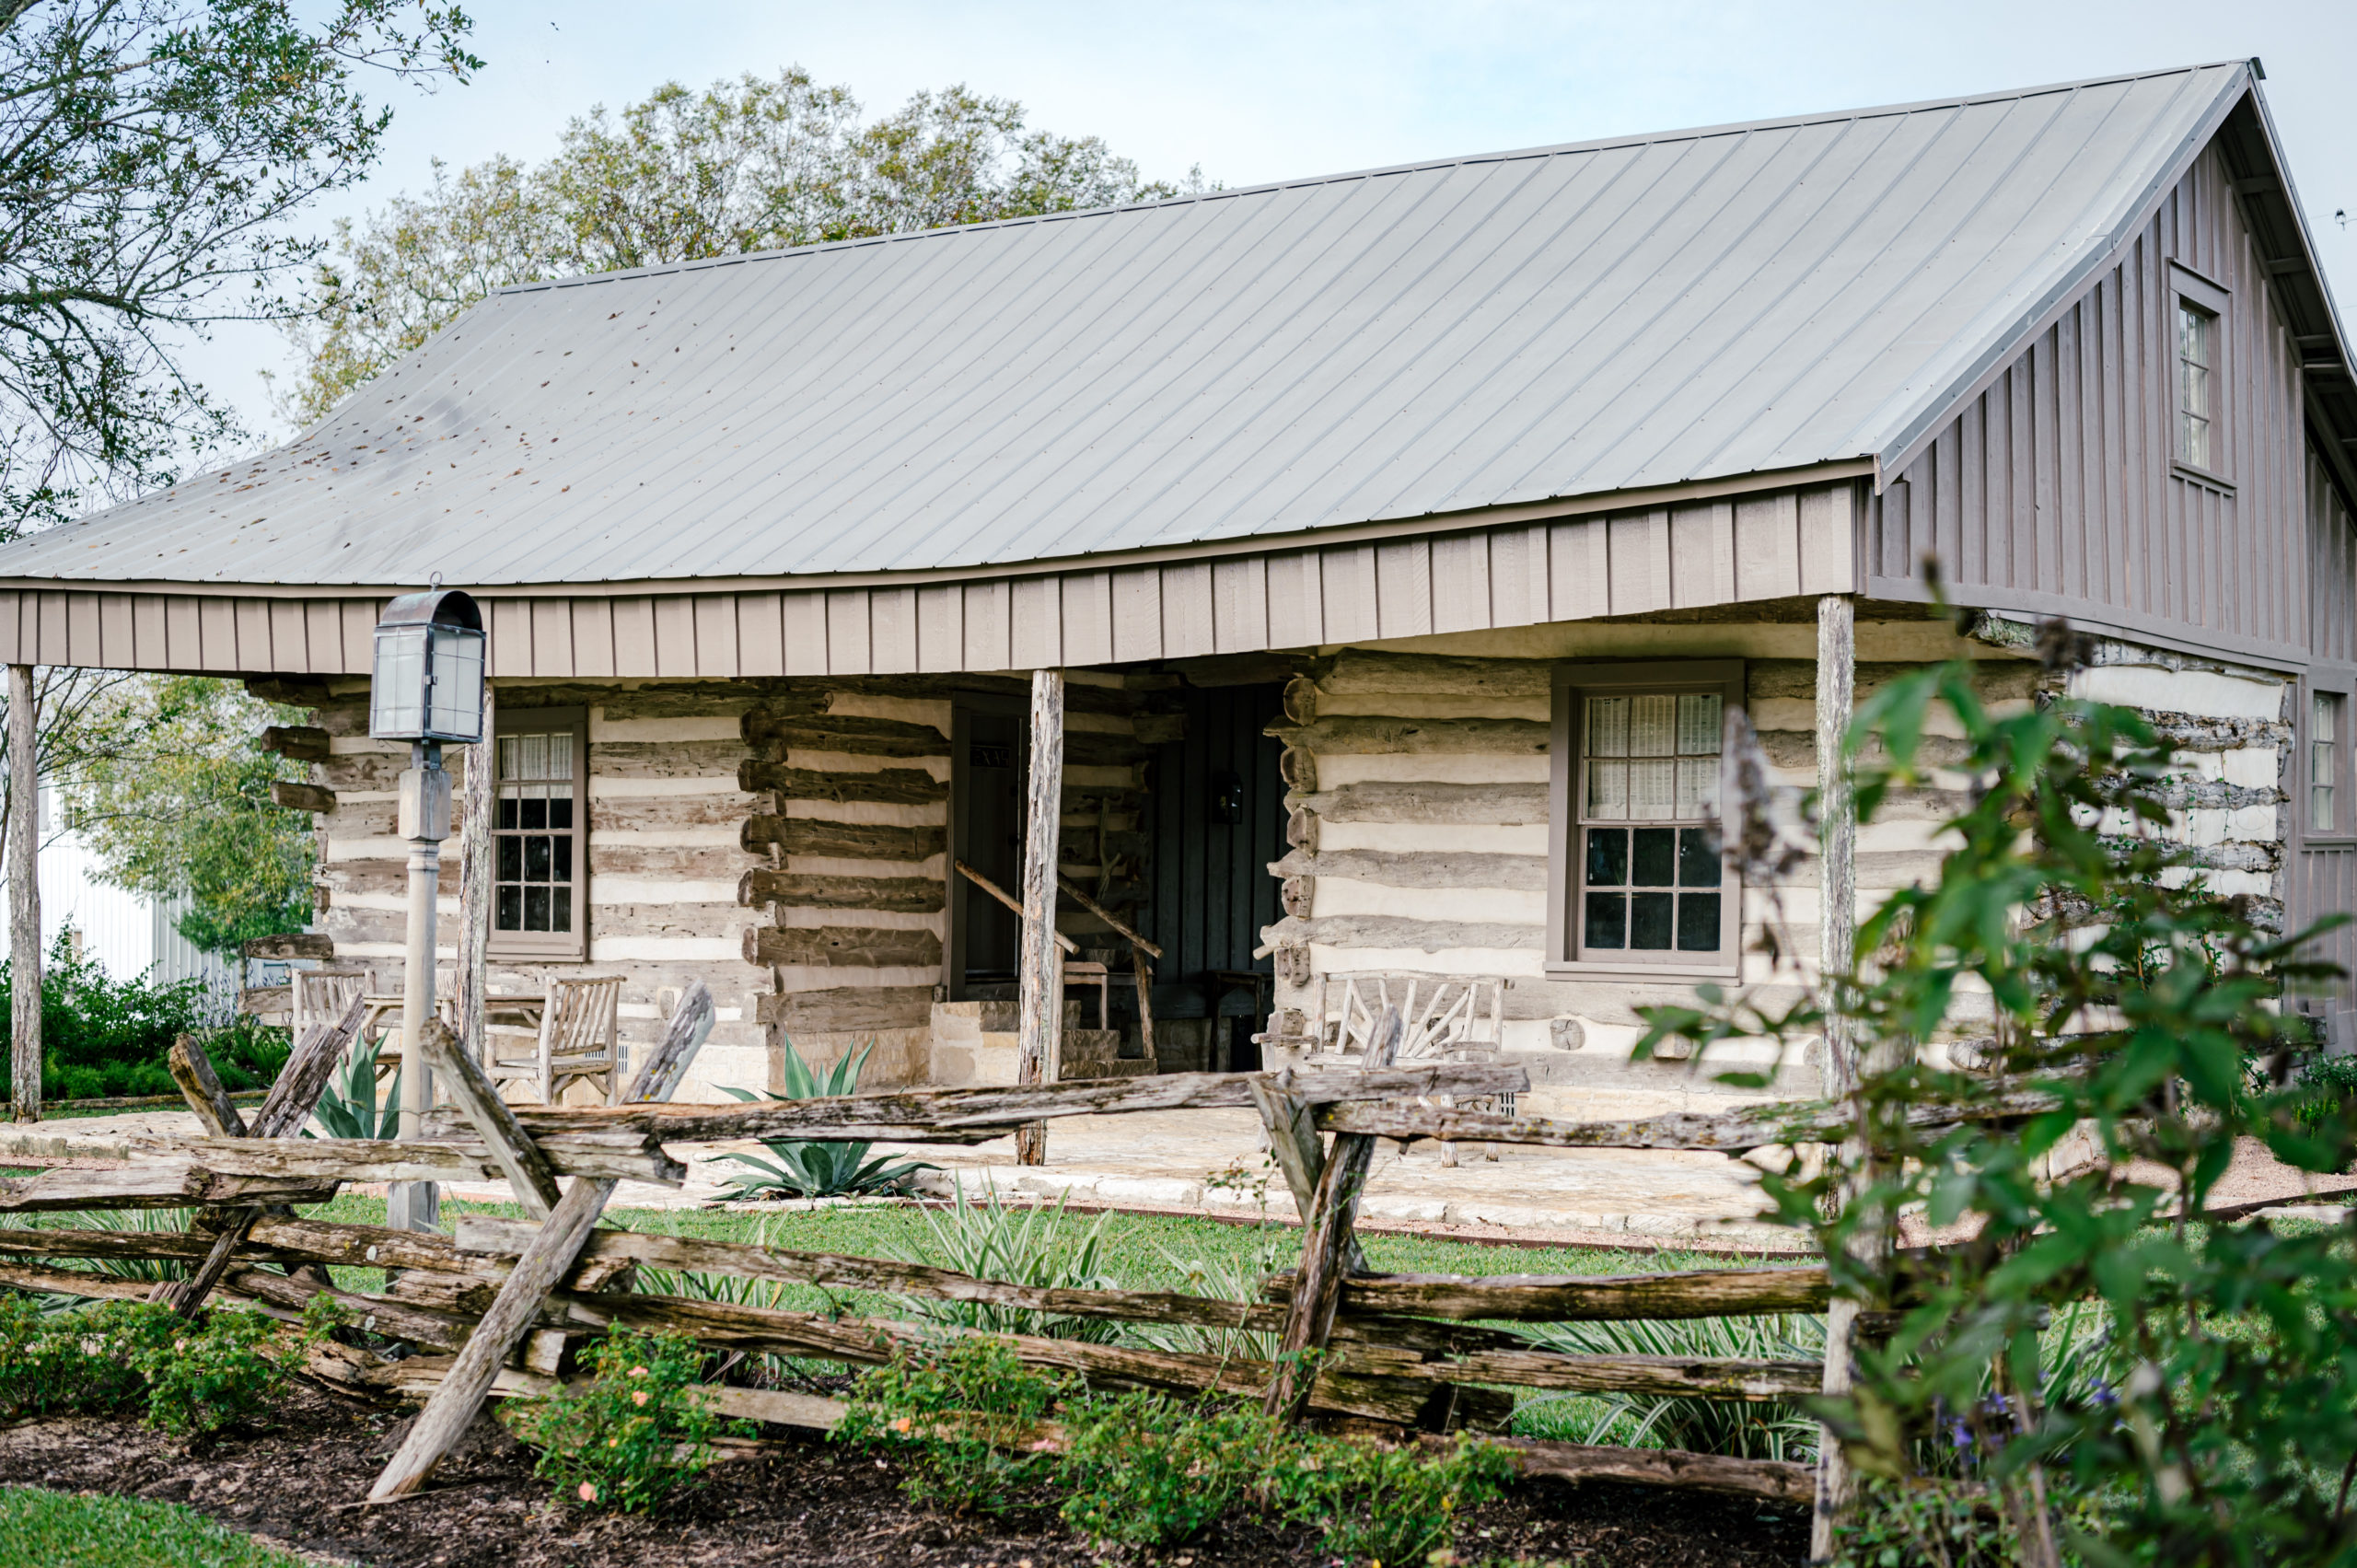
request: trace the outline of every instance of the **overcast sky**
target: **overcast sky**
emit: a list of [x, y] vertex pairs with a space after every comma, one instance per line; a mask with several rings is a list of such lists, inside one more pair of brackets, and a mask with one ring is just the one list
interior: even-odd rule
[[[918, 89], [954, 83], [1023, 101], [1035, 126], [1101, 136], [1153, 176], [1179, 177], [1193, 164], [1227, 185], [1601, 136], [1964, 94], [2256, 54], [2300, 194], [2344, 312], [2357, 304], [2357, 238], [2332, 219], [2337, 208], [2357, 209], [2357, 0], [1977, 0], [1973, 3], [1603, 4], [1509, 0], [1109, 4], [1033, 0], [769, 0], [765, 3], [479, 0], [474, 51], [488, 63], [473, 83], [424, 99], [399, 94], [388, 157], [370, 186], [321, 215], [355, 211], [424, 184], [432, 158], [461, 165], [501, 152], [529, 160], [551, 153], [567, 118], [600, 102], [617, 107], [669, 78], [691, 85], [794, 64], [853, 90], [873, 116]], [[289, 363], [274, 330], [226, 329], [197, 357], [201, 377], [236, 401], [257, 430], [272, 427], [260, 371]]]

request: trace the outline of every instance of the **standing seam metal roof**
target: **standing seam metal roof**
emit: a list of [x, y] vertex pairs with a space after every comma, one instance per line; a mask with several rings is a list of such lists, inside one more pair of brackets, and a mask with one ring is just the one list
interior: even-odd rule
[[2251, 85], [2240, 62], [1996, 95], [1538, 149], [518, 287], [491, 296], [293, 443], [0, 550], [0, 578], [366, 586], [444, 579], [480, 587], [750, 577], [968, 567], [1295, 533], [1898, 454], [2049, 306], [2079, 285]]

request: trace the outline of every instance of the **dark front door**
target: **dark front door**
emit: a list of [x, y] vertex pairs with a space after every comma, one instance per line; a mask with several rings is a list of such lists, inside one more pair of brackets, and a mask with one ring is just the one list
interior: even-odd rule
[[1187, 689], [1182, 695], [1187, 720], [1183, 739], [1160, 747], [1151, 765], [1148, 809], [1152, 844], [1146, 930], [1167, 951], [1156, 970], [1156, 1016], [1211, 1019], [1204, 1069], [1246, 1071], [1260, 1064], [1251, 1036], [1264, 1027], [1262, 1006], [1270, 981], [1247, 978], [1272, 974], [1271, 960], [1252, 957], [1262, 929], [1280, 918], [1279, 886], [1266, 867], [1285, 854], [1283, 786], [1278, 772], [1282, 743], [1260, 732], [1280, 713], [1282, 686], [1270, 684]]
[[[958, 726], [962, 754], [955, 760], [958, 787], [952, 799], [958, 818], [952, 853], [1012, 896], [1020, 899], [1023, 854], [1026, 717], [1017, 713], [960, 710]], [[1019, 965], [1019, 917], [953, 868], [950, 872], [950, 897], [958, 901], [952, 925], [959, 937], [955, 994], [961, 996], [1011, 994]]]

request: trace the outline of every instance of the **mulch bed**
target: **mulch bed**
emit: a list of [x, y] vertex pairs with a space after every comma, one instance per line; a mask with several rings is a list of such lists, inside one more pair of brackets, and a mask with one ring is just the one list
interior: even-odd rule
[[[995, 1519], [944, 1519], [902, 1499], [894, 1467], [806, 1435], [761, 1458], [716, 1465], [702, 1486], [652, 1518], [609, 1516], [552, 1503], [552, 1487], [531, 1476], [532, 1455], [487, 1417], [478, 1422], [424, 1496], [381, 1508], [340, 1507], [362, 1497], [405, 1428], [406, 1418], [307, 1387], [289, 1392], [269, 1430], [233, 1433], [193, 1449], [126, 1419], [74, 1418], [31, 1421], [0, 1430], [0, 1482], [182, 1502], [230, 1526], [308, 1552], [389, 1568], [658, 1568], [912, 1564], [936, 1568], [1082, 1568], [1106, 1560], [1074, 1539], [1049, 1512]], [[1532, 1559], [1611, 1568], [1787, 1568], [1805, 1556], [1806, 1515], [1697, 1494], [1542, 1481], [1522, 1485], [1464, 1520], [1457, 1548], [1468, 1563]], [[1155, 1561], [1182, 1568], [1328, 1564], [1309, 1534], [1237, 1516]]]

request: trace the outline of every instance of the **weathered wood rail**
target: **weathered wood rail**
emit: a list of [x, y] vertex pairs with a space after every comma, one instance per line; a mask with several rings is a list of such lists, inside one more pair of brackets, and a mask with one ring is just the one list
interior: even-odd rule
[[[1713, 1269], [1611, 1277], [1389, 1275], [1366, 1269], [1353, 1231], [1375, 1139], [1440, 1138], [1556, 1147], [1678, 1148], [1733, 1152], [1845, 1131], [1840, 1107], [1772, 1105], [1729, 1116], [1583, 1123], [1461, 1110], [1449, 1102], [1526, 1088], [1520, 1070], [1479, 1063], [1390, 1067], [1380, 1046], [1399, 1030], [1387, 1018], [1363, 1067], [919, 1091], [734, 1106], [666, 1105], [713, 1016], [709, 994], [691, 985], [663, 1044], [621, 1107], [509, 1107], [466, 1074], [463, 1054], [439, 1029], [423, 1045], [453, 1085], [458, 1107], [435, 1111], [420, 1144], [252, 1137], [192, 1065], [180, 1079], [211, 1136], [137, 1142], [138, 1161], [118, 1168], [58, 1167], [0, 1184], [0, 1210], [196, 1207], [197, 1227], [182, 1234], [54, 1227], [0, 1228], [0, 1285], [97, 1296], [145, 1296], [150, 1285], [99, 1271], [108, 1262], [160, 1259], [207, 1274], [206, 1288], [289, 1318], [325, 1294], [369, 1329], [425, 1352], [417, 1366], [344, 1345], [321, 1348], [312, 1370], [355, 1390], [427, 1395], [427, 1405], [370, 1495], [382, 1502], [421, 1486], [486, 1396], [545, 1390], [565, 1345], [614, 1324], [685, 1332], [708, 1346], [874, 1364], [963, 1330], [939, 1321], [845, 1313], [843, 1295], [1144, 1324], [1204, 1339], [1204, 1350], [1097, 1343], [1040, 1333], [1006, 1337], [1022, 1361], [1105, 1384], [1258, 1397], [1286, 1416], [1347, 1417], [1411, 1431], [1501, 1421], [1515, 1388], [1752, 1401], [1793, 1400], [1818, 1390], [1817, 1361], [1564, 1353], [1536, 1343], [1512, 1323], [1685, 1318], [1823, 1310], [1832, 1295], [1823, 1266]], [[1305, 1219], [1304, 1269], [1269, 1280], [1261, 1300], [1235, 1301], [1182, 1293], [1028, 1286], [918, 1263], [594, 1228], [619, 1179], [679, 1184], [685, 1169], [664, 1145], [759, 1137], [962, 1143], [1064, 1117], [1247, 1106], [1258, 1109]], [[534, 1218], [461, 1217], [452, 1236], [307, 1220], [275, 1205], [322, 1201], [348, 1181], [507, 1179]], [[1515, 1441], [1523, 1469], [1795, 1500], [1811, 1494], [1807, 1468], [1701, 1456]], [[821, 1292], [825, 1311], [690, 1298], [638, 1289], [651, 1269], [757, 1281]], [[792, 1410], [757, 1390], [720, 1389], [713, 1397], [760, 1419], [830, 1424], [841, 1407], [807, 1399]], [[328, 1274], [339, 1267], [391, 1270], [383, 1290], [357, 1290]], [[273, 1103], [298, 1104], [318, 1066], [306, 1057], [302, 1080]], [[1927, 1106], [1927, 1124], [1955, 1112]]]

